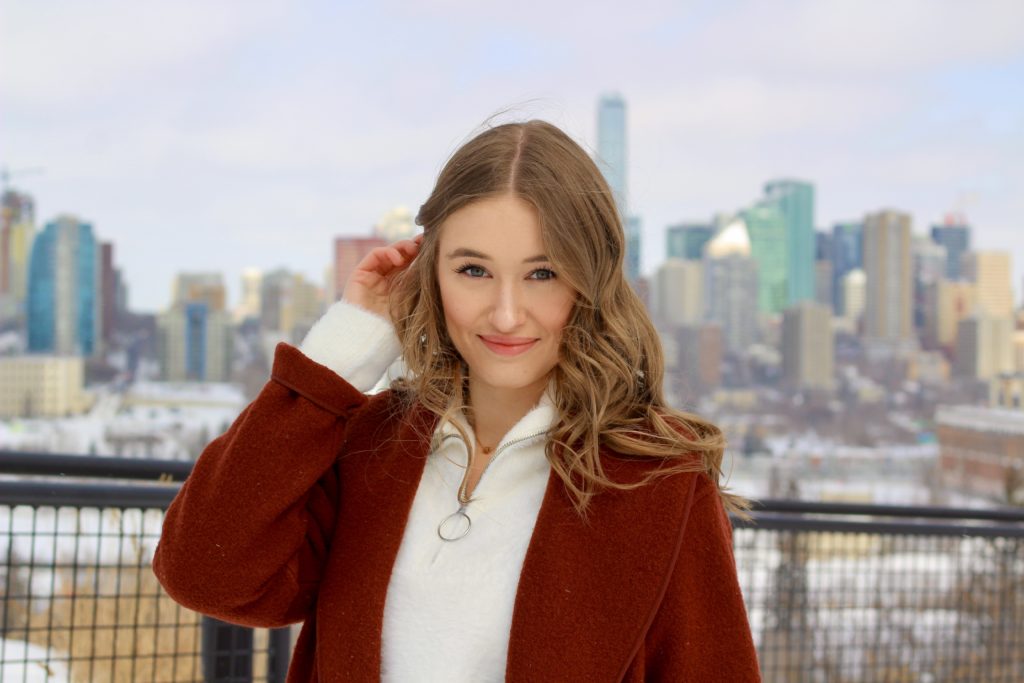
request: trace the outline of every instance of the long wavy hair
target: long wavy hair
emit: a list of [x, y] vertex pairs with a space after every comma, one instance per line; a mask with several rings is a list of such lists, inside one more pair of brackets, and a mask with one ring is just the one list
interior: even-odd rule
[[[447, 332], [437, 276], [439, 235], [447, 216], [476, 200], [511, 193], [538, 209], [544, 250], [559, 274], [578, 294], [561, 339], [559, 361], [554, 370], [556, 422], [545, 447], [547, 459], [565, 486], [577, 510], [584, 515], [593, 496], [603, 488], [628, 489], [644, 485], [654, 477], [681, 471], [704, 471], [718, 486], [726, 508], [742, 514], [748, 503], [722, 489], [720, 481], [725, 440], [720, 430], [706, 419], [667, 406], [663, 396], [664, 359], [658, 336], [643, 306], [626, 279], [623, 268], [625, 236], [612, 193], [597, 165], [577, 143], [553, 124], [536, 120], [490, 127], [459, 148], [442, 169], [430, 197], [421, 207], [415, 221], [425, 230], [418, 257], [400, 274], [391, 291], [391, 313], [409, 373], [391, 386], [393, 390], [456, 426], [473, 456], [468, 436], [451, 417], [466, 406], [467, 369]], [[648, 476], [640, 482], [616, 482], [606, 472], [600, 453], [602, 446], [626, 457], [658, 460]], [[466, 477], [458, 493], [461, 501], [468, 502]]]

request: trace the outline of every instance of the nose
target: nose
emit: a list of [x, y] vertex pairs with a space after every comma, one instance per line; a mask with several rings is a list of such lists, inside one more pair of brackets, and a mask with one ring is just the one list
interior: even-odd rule
[[496, 289], [495, 298], [490, 315], [490, 321], [496, 330], [505, 333], [513, 331], [524, 322], [525, 316], [523, 294], [517, 287], [515, 283], [504, 283]]

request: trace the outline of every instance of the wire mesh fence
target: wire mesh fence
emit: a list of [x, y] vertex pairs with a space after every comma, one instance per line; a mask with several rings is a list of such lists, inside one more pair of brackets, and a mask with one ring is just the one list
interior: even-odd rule
[[[168, 463], [34, 454], [0, 453], [0, 472], [7, 474], [61, 476], [48, 479], [10, 479], [0, 482], [0, 683], [185, 682], [284, 681], [291, 641], [289, 630], [250, 630], [215, 621], [177, 605], [162, 589], [150, 567], [162, 526], [164, 512], [177, 488], [165, 483], [185, 478], [188, 463]], [[142, 483], [143, 479], [166, 484]]]
[[[816, 504], [770, 500], [757, 506], [754, 523], [737, 523], [734, 535], [735, 555], [765, 681], [773, 683], [888, 683], [1011, 683], [1024, 678], [1024, 511], [973, 512], [962, 510]], [[174, 603], [161, 589], [150, 568], [166, 508], [176, 489], [174, 485], [114, 484], [93, 478], [78, 481], [0, 480], [0, 683], [243, 681], [283, 682], [290, 651], [290, 632], [243, 629], [207, 619]], [[122, 478], [181, 479], [182, 471], [170, 476], [147, 463], [144, 472], [108, 460], [95, 465]], [[40, 455], [13, 468], [21, 475], [58, 472]], [[98, 477], [80, 457], [76, 475]], [[0, 472], [5, 472], [4, 453], [0, 453]]]
[[281, 661], [270, 662], [268, 632], [221, 627], [176, 604], [163, 591], [149, 567], [162, 524], [162, 509], [80, 508], [18, 505], [0, 507], [0, 551], [4, 562], [0, 570], [3, 652], [0, 661], [0, 681], [109, 681], [113, 682], [254, 681], [284, 680], [273, 669], [281, 669]]
[[[734, 530], [735, 555], [766, 682], [846, 683], [863, 682], [922, 683], [957, 682], [1018, 683], [1024, 679], [1024, 526], [964, 521], [957, 524], [929, 522], [902, 523], [773, 517]], [[927, 508], [916, 512], [927, 516]]]

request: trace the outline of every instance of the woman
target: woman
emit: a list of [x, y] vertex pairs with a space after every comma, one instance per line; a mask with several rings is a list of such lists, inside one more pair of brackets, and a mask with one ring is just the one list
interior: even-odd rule
[[[289, 669], [288, 681], [759, 681], [756, 658], [733, 562], [726, 509], [740, 509], [743, 502], [719, 489], [723, 437], [713, 425], [665, 406], [662, 395], [663, 362], [655, 331], [623, 275], [623, 233], [609, 187], [586, 153], [554, 125], [533, 121], [489, 128], [452, 155], [417, 218], [424, 235], [373, 251], [357, 267], [342, 297], [312, 329], [300, 348], [278, 345], [270, 382], [227, 432], [208, 446], [168, 511], [153, 567], [171, 597], [191, 608], [236, 623], [270, 627], [305, 621]], [[408, 372], [380, 394], [364, 394], [400, 354]]]

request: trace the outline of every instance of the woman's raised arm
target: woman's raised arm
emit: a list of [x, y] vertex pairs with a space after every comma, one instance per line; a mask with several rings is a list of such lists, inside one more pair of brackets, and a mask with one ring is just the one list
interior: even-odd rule
[[361, 262], [346, 289], [359, 303], [338, 302], [313, 326], [299, 350], [284, 343], [277, 347], [270, 381], [227, 431], [208, 445], [168, 510], [152, 567], [170, 596], [188, 608], [226, 620], [256, 626], [278, 626], [304, 619], [312, 607], [333, 532], [338, 484], [335, 463], [344, 445], [348, 422], [370, 400], [365, 395], [400, 351], [390, 321], [362, 307], [383, 311], [378, 295], [387, 293], [391, 276], [412, 262], [418, 243], [408, 240], [375, 250]]

